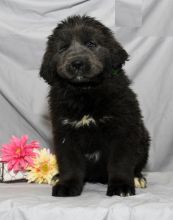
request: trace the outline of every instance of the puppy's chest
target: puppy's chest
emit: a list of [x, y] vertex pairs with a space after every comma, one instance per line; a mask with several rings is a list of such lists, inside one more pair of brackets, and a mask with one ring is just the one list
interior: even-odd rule
[[81, 151], [84, 155], [87, 161], [92, 162], [96, 162], [100, 160], [102, 154], [108, 143], [108, 139], [107, 134], [109, 132], [105, 125], [108, 125], [112, 119], [112, 116], [108, 116], [106, 115], [99, 118], [91, 115], [84, 115], [79, 119], [64, 118], [61, 122], [63, 127], [67, 128], [67, 131], [70, 131], [70, 133], [73, 133], [75, 139], [78, 146], [81, 150]]

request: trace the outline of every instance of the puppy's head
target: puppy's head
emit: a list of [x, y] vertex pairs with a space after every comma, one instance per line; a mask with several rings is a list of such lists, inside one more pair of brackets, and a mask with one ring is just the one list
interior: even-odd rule
[[94, 83], [99, 82], [108, 74], [114, 69], [119, 68], [124, 64], [128, 57], [128, 55], [118, 42], [114, 39], [113, 35], [109, 29], [99, 22], [93, 18], [86, 16], [73, 16], [62, 22], [54, 29], [53, 34], [49, 37], [46, 51], [44, 55], [40, 71], [40, 75], [51, 85], [61, 78], [67, 82], [75, 85], [78, 84], [83, 85], [89, 83]]

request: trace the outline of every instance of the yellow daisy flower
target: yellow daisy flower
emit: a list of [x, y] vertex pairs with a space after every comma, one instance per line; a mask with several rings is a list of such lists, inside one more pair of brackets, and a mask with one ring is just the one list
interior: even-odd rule
[[29, 183], [31, 182], [35, 182], [40, 184], [42, 183], [46, 183], [51, 184], [52, 177], [58, 173], [58, 167], [56, 161], [55, 155], [51, 154], [49, 150], [49, 149], [44, 148], [38, 151], [38, 156], [33, 159], [33, 167], [30, 167], [26, 170], [28, 170], [27, 176], [26, 177]]

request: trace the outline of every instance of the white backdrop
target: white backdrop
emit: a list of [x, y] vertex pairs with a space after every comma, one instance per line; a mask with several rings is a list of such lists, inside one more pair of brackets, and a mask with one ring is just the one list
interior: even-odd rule
[[39, 69], [46, 42], [48, 36], [59, 21], [65, 18], [69, 15], [78, 14], [87, 14], [95, 17], [112, 29], [116, 37], [123, 45], [130, 55], [130, 61], [126, 63], [125, 67], [127, 74], [133, 81], [132, 87], [138, 95], [147, 128], [149, 129], [152, 139], [149, 162], [147, 168], [149, 171], [168, 171], [173, 169], [173, 0], [71, 0], [1, 0], [0, 3], [0, 144], [7, 142], [12, 134], [19, 136], [27, 133], [31, 139], [37, 139], [46, 147], [51, 147], [51, 128], [48, 113], [47, 98], [48, 87], [44, 81], [38, 77]]

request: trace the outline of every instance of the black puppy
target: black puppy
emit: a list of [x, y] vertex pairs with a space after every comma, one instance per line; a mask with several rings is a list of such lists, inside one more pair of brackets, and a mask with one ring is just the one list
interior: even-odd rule
[[122, 66], [128, 58], [128, 54], [114, 38], [110, 30], [102, 24], [93, 18], [86, 16], [73, 16], [62, 22], [54, 29], [53, 34], [49, 37], [40, 72], [40, 76], [44, 78], [50, 85], [49, 103], [53, 130], [55, 152], [57, 157], [60, 172], [59, 181], [53, 188], [52, 196], [76, 196], [81, 194], [83, 186], [86, 181], [95, 182], [108, 183], [107, 196], [117, 195], [126, 196], [135, 194], [135, 190], [134, 177], [136, 185], [143, 187], [145, 186], [145, 182], [141, 172], [147, 162], [149, 143], [149, 136], [147, 131], [144, 126], [138, 102], [134, 93], [129, 87], [129, 81], [122, 68]]

